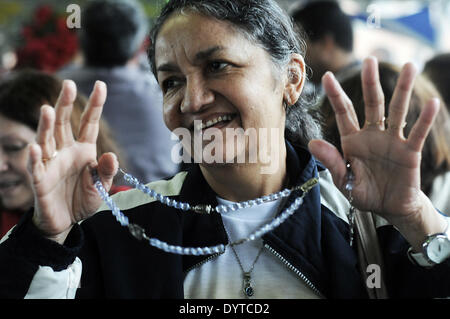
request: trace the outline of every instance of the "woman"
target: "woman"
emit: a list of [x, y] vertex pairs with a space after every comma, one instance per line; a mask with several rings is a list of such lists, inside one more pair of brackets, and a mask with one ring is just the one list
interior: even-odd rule
[[[444, 232], [448, 221], [435, 210], [430, 201], [420, 190], [420, 153], [423, 141], [439, 108], [436, 101], [430, 100], [407, 140], [402, 139], [400, 129], [384, 129], [384, 123], [358, 128], [352, 107], [331, 74], [324, 76], [323, 84], [337, 114], [345, 158], [351, 163], [352, 179], [347, 182], [348, 170], [345, 160], [334, 147], [321, 140], [307, 141], [311, 137], [303, 126], [295, 128], [301, 133], [295, 145], [284, 138], [286, 110], [296, 105], [305, 80], [302, 51], [289, 19], [272, 0], [238, 1], [232, 0], [190, 1], [174, 0], [165, 5], [152, 33], [150, 60], [164, 95], [164, 121], [173, 132], [179, 127], [198, 135], [210, 127], [226, 133], [226, 128], [239, 131], [269, 129], [274, 132], [274, 144], [258, 134], [258, 151], [272, 157], [241, 163], [235, 160], [241, 152], [251, 155], [253, 142], [249, 139], [230, 147], [231, 139], [214, 140], [215, 151], [220, 152], [220, 144], [226, 158], [230, 149], [236, 150], [233, 159], [220, 163], [203, 162], [169, 180], [150, 184], [155, 199], [138, 190], [122, 193], [114, 199], [126, 215], [117, 217], [121, 224], [132, 223], [132, 237], [107, 212], [94, 214], [101, 203], [92, 179], [93, 168], [105, 188], [109, 188], [119, 166], [113, 154], [104, 154], [96, 161], [95, 143], [102, 106], [106, 97], [106, 87], [100, 82], [96, 83], [82, 120], [79, 138], [74, 140], [68, 121], [75, 88], [72, 82], [66, 81], [55, 109], [43, 107], [36, 144], [30, 147], [32, 173], [36, 204], [34, 209], [0, 246], [0, 257], [15, 268], [0, 269], [1, 276], [22, 289], [0, 293], [17, 297], [121, 297], [174, 298], [219, 297], [338, 298], [367, 297], [365, 282], [357, 268], [358, 260], [354, 249], [349, 244], [349, 230], [343, 211], [350, 206], [327, 179], [329, 172], [303, 147], [308, 143], [309, 149], [331, 172], [335, 184], [347, 195], [344, 184], [351, 188], [352, 203], [358, 208], [379, 214], [395, 226], [386, 229], [382, 248], [388, 258], [388, 289], [392, 296], [444, 296], [450, 294], [445, 282], [449, 275], [448, 259], [428, 270], [409, 262], [406, 252], [411, 246], [418, 254], [426, 235]], [[320, 185], [311, 189], [303, 199], [303, 203], [292, 216], [260, 238], [252, 238], [249, 233], [301, 197], [301, 192], [294, 189], [292, 196], [257, 204], [239, 205], [235, 202], [253, 199], [303, 184], [315, 177], [319, 177]], [[363, 72], [365, 96], [369, 100], [365, 117], [374, 124], [383, 117], [382, 96], [377, 83], [375, 59], [367, 59]], [[398, 110], [390, 121], [400, 128], [405, 113], [414, 71], [408, 64], [400, 75], [399, 86], [407, 91], [397, 90], [391, 108]], [[181, 209], [188, 207], [208, 211], [208, 205], [229, 204], [236, 211], [227, 214], [218, 206], [211, 214], [195, 214]], [[21, 249], [21, 259], [30, 260], [29, 265], [15, 261], [8, 248], [13, 246]], [[272, 174], [261, 174], [261, 166], [278, 161]], [[183, 141], [183, 145], [195, 158], [196, 142]], [[244, 238], [244, 243], [222, 251], [220, 246]], [[150, 236], [166, 243], [154, 241], [136, 243], [134, 236], [143, 240]], [[185, 247], [214, 247], [208, 255], [194, 255], [208, 250]], [[175, 245], [175, 254], [163, 252]], [[45, 292], [37, 287], [47, 286]]]
[[[431, 198], [436, 208], [444, 212], [450, 211], [450, 118], [447, 110], [444, 105], [440, 110], [422, 149], [421, 170], [421, 187], [424, 193]], [[406, 123], [415, 123], [419, 117], [422, 110], [428, 100], [439, 95], [432, 83], [423, 76], [418, 76], [415, 81], [411, 97], [408, 113], [405, 120]], [[363, 126], [365, 121], [364, 112], [364, 103], [361, 84], [361, 72], [357, 71], [340, 82], [340, 84], [352, 102], [358, 119], [359, 125]], [[385, 62], [380, 62], [379, 67], [380, 84], [384, 94], [386, 102], [385, 114], [389, 114], [389, 104], [392, 98], [397, 80], [400, 74], [400, 68]], [[325, 139], [331, 142], [341, 151], [339, 132], [332, 107], [327, 99], [324, 99], [319, 110], [323, 115], [325, 122], [324, 135]], [[406, 125], [403, 134], [407, 137], [412, 129], [412, 125]]]
[[[44, 104], [55, 105], [61, 86], [60, 80], [43, 72], [28, 70], [13, 75], [4, 80], [0, 85], [0, 131], [1, 153], [0, 163], [1, 167], [0, 174], [0, 236], [5, 235], [8, 230], [18, 222], [23, 213], [32, 207], [34, 199], [31, 182], [31, 177], [28, 171], [28, 145], [34, 143], [40, 114], [40, 107]], [[108, 127], [103, 124], [97, 142], [97, 149], [98, 155], [107, 152], [118, 152], [118, 148], [109, 136]], [[79, 125], [79, 119], [86, 101], [83, 96], [79, 95], [75, 99], [73, 107], [72, 125], [76, 131]], [[116, 186], [114, 192], [120, 189]]]

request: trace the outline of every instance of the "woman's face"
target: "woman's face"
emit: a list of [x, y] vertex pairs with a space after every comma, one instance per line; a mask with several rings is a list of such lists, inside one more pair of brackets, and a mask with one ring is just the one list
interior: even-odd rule
[[[278, 139], [270, 144], [278, 148], [284, 139], [285, 112], [282, 106], [285, 81], [281, 80], [281, 72], [275, 66], [267, 52], [248, 40], [228, 23], [194, 13], [175, 14], [164, 23], [156, 39], [155, 54], [157, 77], [163, 92], [164, 120], [168, 128], [172, 131], [181, 128], [189, 131], [193, 137], [195, 132], [205, 134], [208, 127], [216, 129], [213, 134], [220, 133], [223, 137], [223, 151], [228, 152], [233, 151], [234, 144], [226, 136], [227, 129], [246, 131], [250, 129], [256, 132], [259, 140], [259, 132], [265, 128], [269, 137], [272, 129], [278, 131]], [[248, 139], [243, 149], [237, 147], [236, 156], [241, 152], [248, 152], [250, 147]], [[182, 143], [186, 150], [193, 147], [193, 138], [190, 143]], [[267, 152], [270, 152], [271, 145], [265, 145]]]
[[36, 132], [23, 124], [9, 119], [0, 114], [0, 201], [3, 207], [9, 210], [25, 210], [32, 206], [33, 200], [33, 194], [31, 186], [31, 179], [27, 168], [29, 155], [28, 152], [28, 145], [35, 141]]

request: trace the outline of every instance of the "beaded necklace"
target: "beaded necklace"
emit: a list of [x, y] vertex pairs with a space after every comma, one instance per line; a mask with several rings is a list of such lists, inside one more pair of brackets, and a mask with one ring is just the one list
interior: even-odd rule
[[[229, 244], [233, 246], [257, 239], [276, 228], [294, 213], [301, 205], [305, 196], [318, 182], [318, 178], [312, 178], [302, 185], [287, 189], [252, 200], [226, 205], [221, 204], [215, 207], [208, 205], [199, 205], [193, 206], [188, 203], [180, 202], [158, 193], [140, 182], [140, 181], [128, 173], [120, 169], [120, 171], [123, 175], [125, 180], [139, 190], [165, 205], [179, 209], [183, 211], [190, 211], [201, 214], [222, 213], [222, 214], [232, 212], [242, 208], [246, 208], [282, 198], [287, 197], [295, 191], [300, 191], [303, 193], [298, 198], [277, 217], [270, 222], [262, 226], [245, 238], [239, 239]], [[166, 252], [181, 255], [208, 255], [216, 253], [221, 253], [225, 251], [225, 245], [221, 244], [215, 246], [201, 247], [184, 247], [169, 244], [156, 238], [149, 237], [140, 225], [129, 223], [129, 219], [123, 214], [104, 188], [100, 180], [97, 172], [93, 170], [92, 174], [95, 186], [100, 196], [109, 208], [116, 219], [123, 227], [127, 227], [130, 232], [136, 239], [148, 241], [150, 245]]]

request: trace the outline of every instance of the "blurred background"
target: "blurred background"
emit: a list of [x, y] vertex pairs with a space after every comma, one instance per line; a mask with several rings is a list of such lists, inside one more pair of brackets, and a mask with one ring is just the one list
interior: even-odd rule
[[[400, 65], [410, 61], [421, 67], [429, 59], [436, 54], [450, 52], [450, 38], [449, 34], [450, 28], [450, 0], [339, 0], [339, 4], [344, 12], [352, 17], [354, 34], [354, 52], [357, 58], [362, 59], [369, 55], [374, 55], [385, 61]], [[291, 11], [306, 1], [279, 0], [286, 9]]]
[[[361, 59], [368, 55], [376, 55], [379, 59], [398, 64], [413, 61], [420, 69], [426, 60], [439, 53], [450, 52], [450, 21], [450, 0], [444, 0], [340, 0], [339, 3], [344, 11], [352, 17], [354, 32], [354, 52], [357, 58]], [[52, 72], [56, 71], [71, 64], [80, 62], [76, 32], [78, 27], [67, 28], [67, 19], [75, 12], [70, 5], [77, 5], [80, 9], [89, 0], [0, 0], [0, 41], [1, 73], [22, 66], [29, 66]], [[141, 0], [149, 20], [154, 19], [166, 0]], [[298, 0], [278, 0], [281, 6], [289, 12], [302, 5], [306, 1]]]

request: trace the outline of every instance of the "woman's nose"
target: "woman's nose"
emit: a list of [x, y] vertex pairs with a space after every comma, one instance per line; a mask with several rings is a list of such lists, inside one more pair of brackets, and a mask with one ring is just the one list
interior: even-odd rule
[[183, 99], [181, 106], [181, 113], [194, 113], [200, 111], [204, 105], [211, 104], [214, 100], [214, 94], [207, 86], [204, 80], [199, 77], [191, 77], [186, 80], [186, 84]]
[[4, 152], [0, 150], [0, 172], [6, 171], [8, 168], [8, 158]]

